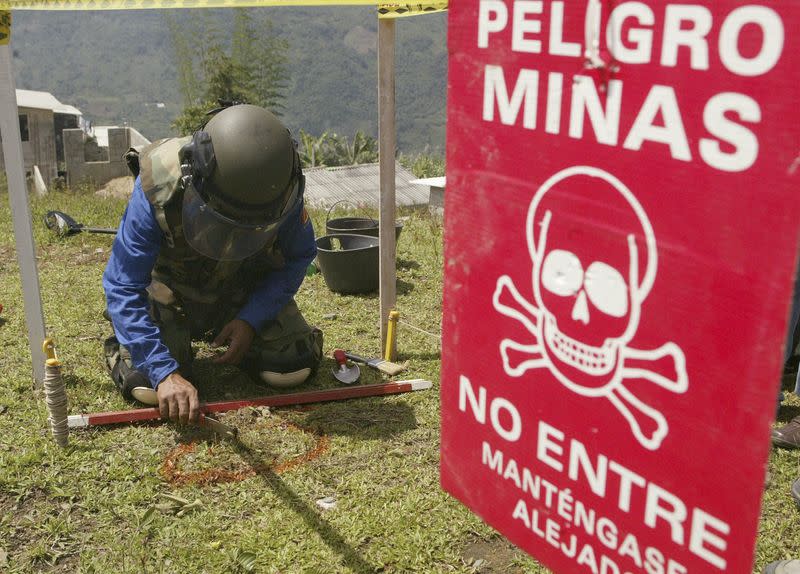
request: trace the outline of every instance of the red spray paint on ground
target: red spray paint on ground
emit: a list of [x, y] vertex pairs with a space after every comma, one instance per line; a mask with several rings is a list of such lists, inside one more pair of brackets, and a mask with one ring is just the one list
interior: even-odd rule
[[[179, 468], [180, 461], [187, 455], [196, 451], [197, 441], [179, 445], [167, 453], [161, 468], [161, 474], [167, 482], [175, 486], [193, 485], [198, 486], [204, 486], [243, 481], [263, 471], [268, 471], [280, 474], [317, 459], [328, 451], [330, 447], [330, 440], [328, 436], [300, 426], [290, 422], [284, 421], [280, 427], [294, 429], [302, 433], [313, 435], [316, 439], [314, 445], [307, 451], [295, 457], [282, 461], [276, 461], [270, 464], [247, 464], [238, 469], [233, 470], [221, 468], [213, 468], [200, 471], [184, 471]], [[209, 454], [213, 454], [213, 447], [209, 449]]]

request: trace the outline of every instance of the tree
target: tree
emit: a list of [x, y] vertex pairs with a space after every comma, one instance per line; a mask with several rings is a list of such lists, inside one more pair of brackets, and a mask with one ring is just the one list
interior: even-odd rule
[[300, 158], [304, 167], [356, 165], [363, 163], [375, 163], [378, 159], [377, 141], [360, 130], [356, 132], [351, 143], [347, 137], [334, 133], [324, 132], [318, 138], [300, 129]]
[[283, 108], [283, 100], [289, 78], [286, 54], [290, 51], [288, 41], [276, 35], [272, 21], [266, 19], [256, 22], [251, 11], [244, 9], [236, 9], [231, 46], [231, 58], [234, 65], [239, 67], [242, 87], [250, 92], [253, 99], [251, 102], [269, 109], [276, 113]]
[[322, 149], [328, 137], [328, 131], [324, 132], [318, 138], [300, 128], [299, 135], [300, 139], [299, 144], [299, 154], [301, 163], [303, 167], [316, 167], [322, 165], [323, 156]]
[[[172, 125], [182, 134], [193, 133], [207, 121], [207, 112], [217, 107], [220, 101], [234, 101], [260, 105], [280, 115], [289, 76], [287, 65], [288, 42], [276, 35], [271, 22], [264, 17], [257, 21], [249, 9], [236, 9], [230, 42], [224, 42], [213, 20], [205, 14], [197, 16], [188, 15], [180, 25], [175, 18], [167, 16], [167, 23], [170, 29], [181, 91], [184, 101], [184, 110]], [[196, 50], [191, 52], [186, 41], [187, 37], [204, 39], [194, 45]]]
[[340, 138], [337, 136], [335, 142], [337, 156], [341, 158], [344, 165], [352, 165], [364, 163], [375, 163], [378, 159], [378, 148], [376, 139], [369, 136], [359, 129], [354, 135], [352, 143], [349, 142], [346, 136]]
[[445, 158], [440, 155], [431, 153], [427, 147], [423, 153], [408, 155], [401, 154], [398, 158], [399, 163], [404, 167], [412, 171], [416, 177], [421, 178], [436, 177], [445, 175]]
[[180, 92], [184, 99], [184, 106], [190, 105], [200, 96], [200, 89], [193, 59], [183, 31], [176, 18], [168, 12], [164, 12], [164, 19], [168, 27], [173, 47], [177, 69]]

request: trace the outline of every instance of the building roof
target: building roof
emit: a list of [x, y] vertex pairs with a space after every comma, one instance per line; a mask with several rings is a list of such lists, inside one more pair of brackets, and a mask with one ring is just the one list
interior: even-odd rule
[[63, 104], [49, 92], [16, 89], [16, 94], [17, 104], [18, 108], [27, 108], [51, 110], [57, 113], [61, 113], [73, 115], [83, 115], [76, 107]]
[[414, 179], [409, 183], [432, 187], [445, 188], [446, 184], [446, 176], [441, 176], [439, 177], [432, 177], [420, 179]]
[[54, 113], [72, 115], [82, 116], [82, 112], [74, 106], [62, 104], [57, 108], [53, 109]]
[[[308, 204], [319, 207], [329, 207], [340, 201], [346, 201], [357, 206], [377, 207], [379, 203], [379, 163], [327, 168], [311, 168], [304, 170], [306, 181], [305, 199]], [[428, 191], [421, 187], [410, 184], [414, 177], [412, 173], [396, 163], [396, 205], [403, 206], [428, 205]]]

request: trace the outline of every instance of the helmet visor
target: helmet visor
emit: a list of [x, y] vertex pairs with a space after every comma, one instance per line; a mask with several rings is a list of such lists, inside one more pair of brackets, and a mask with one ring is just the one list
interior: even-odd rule
[[218, 261], [232, 261], [241, 260], [253, 255], [265, 247], [269, 240], [274, 237], [286, 216], [298, 199], [297, 189], [294, 190], [282, 214], [277, 219], [256, 225], [239, 223], [217, 212], [203, 200], [193, 185], [186, 185], [183, 199], [182, 220], [184, 235], [189, 245], [200, 254]]

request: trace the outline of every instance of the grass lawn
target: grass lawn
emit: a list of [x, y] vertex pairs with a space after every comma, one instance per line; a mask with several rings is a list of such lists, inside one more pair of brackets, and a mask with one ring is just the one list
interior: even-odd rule
[[[0, 196], [0, 361], [0, 572], [359, 572], [546, 572], [438, 488], [440, 346], [438, 339], [400, 325], [399, 360], [410, 362], [402, 378], [424, 378], [435, 382], [430, 391], [293, 408], [245, 409], [219, 417], [240, 430], [240, 445], [217, 441], [204, 431], [167, 425], [123, 426], [72, 432], [69, 449], [58, 449], [48, 432], [42, 394], [32, 390], [27, 337], [8, 197]], [[101, 314], [104, 308], [101, 277], [111, 244], [111, 236], [82, 234], [60, 240], [40, 223], [47, 209], [61, 209], [88, 226], [116, 226], [125, 202], [82, 194], [55, 193], [32, 203], [47, 330], [56, 340], [67, 383], [71, 413], [125, 409], [102, 365], [102, 342], [111, 330]], [[442, 231], [440, 221], [422, 212], [410, 212], [398, 245], [398, 307], [404, 320], [434, 334], [440, 331], [442, 276]], [[378, 355], [378, 296], [340, 296], [329, 292], [320, 274], [308, 277], [296, 299], [308, 320], [324, 329], [327, 355], [337, 346], [365, 355]], [[772, 455], [757, 554], [757, 572], [770, 560], [800, 556], [800, 516], [789, 496], [790, 483], [798, 476], [797, 452], [775, 451]], [[236, 370], [199, 361], [195, 382], [205, 400], [220, 400], [266, 393]], [[329, 356], [309, 388], [335, 387]], [[362, 366], [362, 383], [380, 382], [382, 375]], [[796, 398], [780, 412], [784, 421], [800, 411]], [[317, 234], [323, 234], [325, 213], [313, 213]], [[316, 502], [328, 496], [336, 500], [334, 508], [322, 509]], [[199, 359], [211, 357], [209, 348], [197, 347]]]

